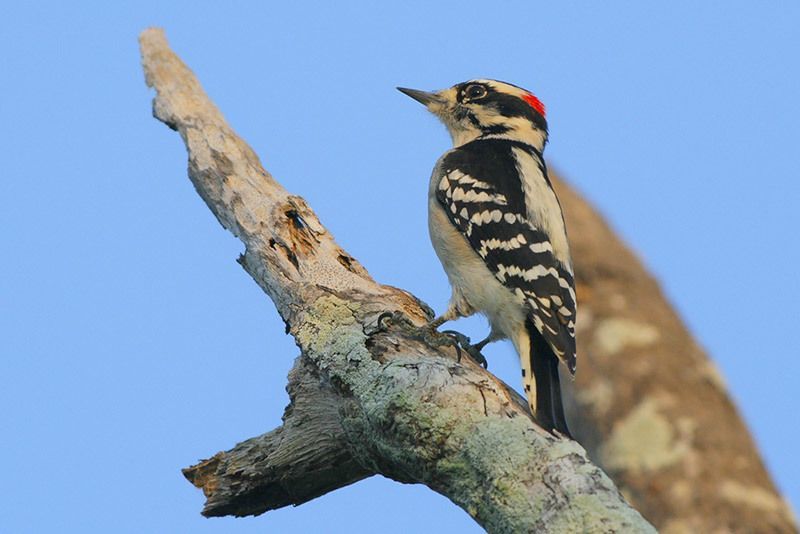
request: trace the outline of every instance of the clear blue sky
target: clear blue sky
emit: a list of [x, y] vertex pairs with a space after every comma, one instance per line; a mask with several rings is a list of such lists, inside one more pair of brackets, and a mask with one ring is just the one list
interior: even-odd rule
[[[393, 87], [441, 88], [476, 76], [504, 79], [533, 90], [548, 106], [551, 127], [550, 162], [591, 198], [652, 269], [691, 328], [719, 365], [777, 480], [797, 509], [800, 504], [797, 415], [800, 360], [797, 265], [800, 259], [798, 162], [800, 11], [797, 3], [677, 2], [656, 5], [622, 2], [553, 8], [531, 2], [402, 2], [402, 7], [338, 2], [336, 7], [206, 3], [6, 4], [0, 23], [0, 152], [2, 156], [0, 239], [4, 253], [0, 268], [0, 456], [3, 460], [0, 532], [343, 532], [479, 532], [464, 512], [430, 490], [374, 478], [302, 506], [256, 518], [207, 520], [198, 515], [204, 498], [180, 476], [180, 468], [277, 425], [286, 401], [285, 376], [298, 352], [269, 301], [234, 260], [243, 246], [220, 227], [187, 181], [185, 152], [178, 136], [150, 117], [151, 95], [143, 83], [136, 38], [142, 28], [159, 24], [229, 120], [286, 188], [305, 197], [340, 241], [380, 281], [407, 288], [441, 311], [450, 290], [426, 237], [425, 196], [430, 167], [449, 142], [443, 127]], [[518, 379], [511, 347], [500, 343], [486, 351], [493, 369], [510, 381]], [[485, 330], [481, 320], [458, 325], [477, 338]]]

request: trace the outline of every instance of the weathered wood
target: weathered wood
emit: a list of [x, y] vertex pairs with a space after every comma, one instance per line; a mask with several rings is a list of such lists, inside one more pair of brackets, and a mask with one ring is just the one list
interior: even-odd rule
[[[622, 499], [611, 480], [589, 460], [579, 443], [551, 436], [536, 426], [519, 398], [500, 381], [469, 360], [458, 362], [452, 347], [439, 347], [401, 323], [383, 329], [377, 319], [385, 311], [398, 311], [418, 325], [429, 316], [424, 306], [405, 291], [375, 283], [359, 263], [338, 246], [302, 199], [289, 195], [262, 167], [252, 150], [232, 131], [190, 71], [169, 48], [161, 30], [145, 30], [140, 39], [147, 84], [156, 89], [154, 115], [182, 135], [189, 152], [189, 177], [218, 220], [246, 244], [241, 263], [272, 299], [303, 353], [290, 378], [292, 401], [282, 427], [186, 470], [187, 477], [206, 492], [206, 515], [253, 515], [291, 503], [297, 504], [376, 472], [399, 481], [423, 483], [453, 500], [490, 532], [652, 532], [652, 527]], [[321, 431], [327, 433], [314, 444], [304, 441]]]
[[239, 516], [252, 515], [290, 505], [297, 505], [374, 474], [356, 463], [347, 446], [348, 439], [340, 422], [339, 409], [347, 402], [339, 398], [331, 387], [322, 383], [314, 365], [301, 357], [290, 372], [288, 390], [291, 402], [285, 413], [282, 426], [268, 433], [241, 443], [231, 451], [219, 453], [195, 466], [183, 470], [186, 478], [196, 486], [203, 489], [208, 499], [202, 513], [207, 516], [235, 515]]

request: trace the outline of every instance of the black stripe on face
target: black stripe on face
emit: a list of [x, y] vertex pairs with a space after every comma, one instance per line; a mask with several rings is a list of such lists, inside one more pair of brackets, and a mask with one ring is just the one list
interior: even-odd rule
[[524, 117], [535, 125], [539, 129], [547, 131], [547, 121], [525, 101], [515, 96], [509, 94], [493, 91], [485, 98], [485, 105], [494, 107], [500, 115], [507, 117]]
[[477, 118], [467, 107], [460, 105], [456, 107], [454, 114], [455, 119], [459, 122], [463, 122], [466, 118], [474, 127], [480, 129], [481, 125]]
[[[501, 115], [505, 117], [524, 117], [532, 123], [539, 129], [547, 131], [547, 120], [530, 106], [527, 102], [516, 96], [493, 89], [490, 85], [481, 83], [469, 82], [465, 82], [455, 86], [456, 90], [456, 96], [458, 104], [470, 104], [483, 106], [494, 109]], [[467, 88], [475, 85], [482, 87], [486, 90], [486, 96], [475, 99], [470, 99], [467, 94]], [[505, 133], [503, 132], [487, 132], [484, 133]]]
[[481, 128], [484, 135], [499, 135], [508, 132], [509, 128], [503, 125], [494, 125], [490, 126]]

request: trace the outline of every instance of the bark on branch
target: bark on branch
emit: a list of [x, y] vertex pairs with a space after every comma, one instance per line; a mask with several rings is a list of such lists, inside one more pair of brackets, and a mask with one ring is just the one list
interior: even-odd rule
[[427, 308], [405, 291], [376, 283], [356, 260], [340, 248], [301, 198], [288, 194], [262, 167], [255, 153], [232, 131], [191, 72], [169, 48], [162, 31], [153, 29], [143, 32], [140, 41], [147, 84], [156, 89], [154, 115], [182, 135], [188, 149], [190, 180], [220, 222], [246, 244], [240, 263], [272, 299], [302, 352], [291, 374], [289, 388], [292, 401], [285, 414], [283, 426], [185, 470], [186, 477], [206, 493], [205, 515], [248, 515], [303, 502], [378, 472], [397, 481], [422, 483], [453, 500], [490, 532], [551, 532], [606, 531], [653, 531], [652, 527], [625, 502], [609, 478], [587, 459], [585, 450], [575, 442], [554, 438], [536, 426], [519, 397], [493, 376], [467, 359], [458, 362], [453, 348], [435, 345], [395, 321], [394, 327], [382, 328], [377, 319], [386, 311], [398, 311], [418, 325], [429, 317]]
[[208, 516], [238, 515], [253, 515], [285, 506], [301, 504], [331, 491], [374, 474], [356, 463], [347, 446], [348, 437], [339, 421], [342, 401], [331, 387], [321, 383], [318, 371], [307, 359], [298, 359], [294, 368], [290, 371], [288, 390], [292, 401], [286, 412], [283, 425], [264, 435], [247, 440], [228, 452], [220, 453], [196, 466], [184, 470], [184, 474], [195, 486], [205, 489], [208, 499], [203, 513]]

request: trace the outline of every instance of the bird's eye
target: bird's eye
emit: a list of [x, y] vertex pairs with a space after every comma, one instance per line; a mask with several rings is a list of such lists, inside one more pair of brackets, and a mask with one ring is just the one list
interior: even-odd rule
[[465, 90], [465, 95], [468, 99], [473, 100], [479, 99], [485, 97], [487, 93], [487, 91], [485, 87], [481, 85], [469, 85]]

